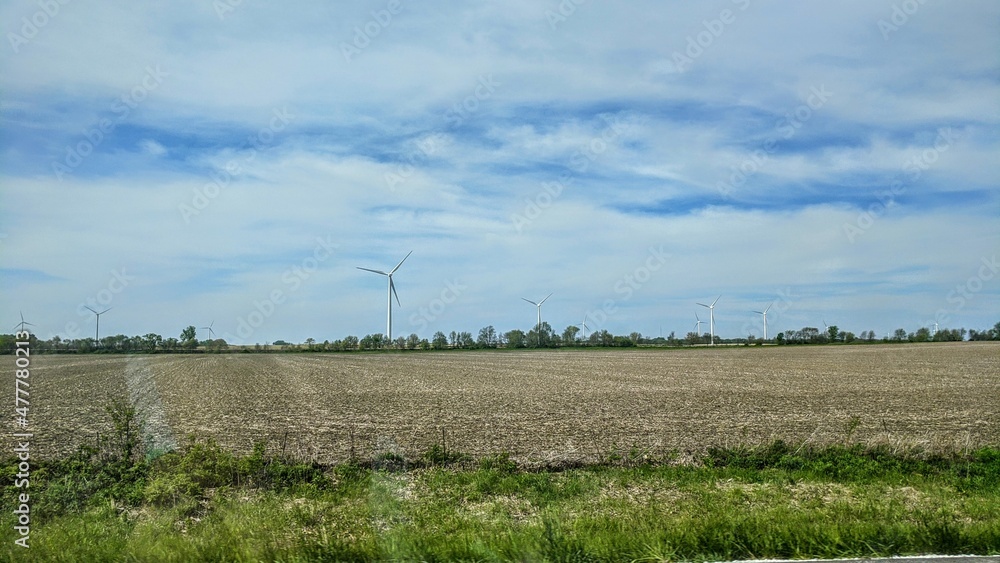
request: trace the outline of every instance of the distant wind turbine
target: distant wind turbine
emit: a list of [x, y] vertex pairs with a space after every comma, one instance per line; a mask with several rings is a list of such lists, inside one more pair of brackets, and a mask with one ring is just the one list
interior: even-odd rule
[[19, 324], [15, 325], [15, 329], [16, 328], [20, 327], [19, 331], [23, 332], [26, 325], [29, 326], [36, 326], [33, 324], [25, 321], [23, 316], [23, 312], [19, 311], [20, 316], [21, 320]]
[[359, 267], [357, 269], [371, 272], [386, 276], [388, 280], [387, 319], [387, 329], [386, 334], [387, 338], [391, 343], [392, 319], [392, 297], [396, 297], [397, 304], [401, 306], [393, 282], [392, 276], [413, 251], [411, 250], [394, 268], [387, 273], [383, 271]]
[[762, 314], [763, 318], [764, 333], [763, 337], [766, 342], [767, 338], [767, 325], [766, 314], [770, 307], [773, 303], [767, 306], [763, 311], [754, 311], [755, 313]]
[[91, 307], [84, 306], [89, 310], [95, 314], [97, 319], [95, 334], [95, 344], [99, 344], [100, 340], [99, 339], [99, 325], [100, 315], [105, 313], [111, 309], [111, 306], [103, 311], [98, 312], [93, 309], [89, 308]]
[[714, 347], [714, 307], [717, 302], [721, 297], [721, 294], [711, 305], [707, 305], [700, 303], [696, 303], [699, 305], [710, 309], [710, 325], [711, 343]]
[[529, 303], [536, 306], [537, 312], [537, 320], [536, 331], [538, 338], [538, 344], [540, 347], [540, 328], [541, 322], [540, 313], [541, 305], [553, 294], [551, 293], [537, 303], [533, 301], [523, 298], [522, 299]]
[[214, 325], [214, 320], [212, 322], [209, 326], [205, 327], [200, 327], [204, 330], [208, 330], [210, 335], [210, 339], [214, 340], [215, 338], [213, 327]]
[[702, 323], [704, 322], [700, 320], [696, 312], [696, 328], [697, 334], [700, 339], [701, 336], [700, 327]]
[[587, 336], [587, 335], [586, 314], [583, 320], [583, 322], [579, 325], [576, 326], [581, 326], [583, 330], [583, 340], [586, 341], [587, 337]]

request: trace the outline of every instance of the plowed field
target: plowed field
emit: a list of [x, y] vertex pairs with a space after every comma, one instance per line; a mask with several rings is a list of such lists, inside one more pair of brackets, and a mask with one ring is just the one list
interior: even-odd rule
[[[110, 427], [103, 406], [113, 397], [128, 397], [146, 413], [155, 444], [168, 447], [190, 435], [213, 438], [224, 446], [244, 453], [257, 441], [267, 441], [270, 448], [323, 462], [344, 461], [353, 449], [360, 458], [391, 451], [410, 458], [444, 439], [448, 449], [478, 456], [507, 451], [518, 460], [534, 463], [592, 461], [632, 450], [660, 456], [674, 451], [683, 458], [713, 445], [757, 444], [779, 438], [796, 443], [863, 442], [951, 450], [1000, 443], [1000, 346], [996, 343], [950, 343], [946, 344], [645, 350], [491, 351], [382, 354], [265, 354], [105, 356], [36, 356], [32, 358], [30, 427], [34, 435], [32, 456], [47, 457], [65, 453]], [[13, 414], [13, 357], [8, 357], [11, 375], [2, 393]]]

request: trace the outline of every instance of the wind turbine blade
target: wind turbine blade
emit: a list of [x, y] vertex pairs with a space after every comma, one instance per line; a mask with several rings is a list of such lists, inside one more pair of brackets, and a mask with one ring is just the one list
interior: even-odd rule
[[713, 301], [712, 305], [714, 308], [714, 306], [721, 297], [721, 294], [715, 301]]
[[95, 315], [98, 314], [96, 311], [88, 306], [85, 306], [85, 308], [89, 310], [95, 314]]
[[108, 307], [108, 308], [101, 312], [100, 314], [103, 314], [110, 310], [111, 310], [112, 307]]
[[700, 303], [695, 303], [698, 305], [708, 308], [710, 308], [709, 305], [707, 305]]
[[540, 306], [546, 300], [550, 297], [551, 297], [552, 293], [551, 293], [548, 295], [537, 304]]
[[531, 303], [531, 304], [536, 306], [536, 308], [539, 304], [525, 298], [522, 298], [522, 300], [524, 300], [527, 302]]
[[766, 313], [770, 308], [773, 304], [774, 303], [770, 303], [765, 309], [762, 314], [766, 314]]
[[759, 314], [764, 314], [764, 312], [762, 311], [758, 311], [754, 310], [753, 312]]
[[363, 270], [383, 275], [390, 275], [385, 272], [378, 270], [371, 269], [359, 267], [356, 268], [362, 270]]
[[392, 280], [391, 275], [389, 278], [390, 284], [389, 284], [393, 294], [396, 297], [397, 303], [401, 308], [401, 304], [398, 298], [398, 294], [397, 294], [394, 286], [394, 282]]
[[409, 256], [413, 252], [412, 250], [392, 269], [389, 273], [391, 274], [395, 272]]
[[696, 312], [695, 317], [696, 315], [696, 321], [700, 321], [700, 319], [697, 314]]

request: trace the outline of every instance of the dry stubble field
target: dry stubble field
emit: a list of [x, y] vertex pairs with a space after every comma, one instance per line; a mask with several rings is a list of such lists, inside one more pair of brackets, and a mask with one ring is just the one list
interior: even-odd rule
[[[31, 423], [34, 434], [33, 456], [46, 457], [65, 453], [110, 427], [103, 406], [113, 397], [129, 397], [147, 413], [158, 443], [182, 442], [188, 434], [212, 438], [234, 451], [248, 452], [255, 441], [265, 441], [274, 449], [326, 463], [348, 459], [352, 445], [360, 458], [391, 451], [411, 458], [445, 436], [448, 449], [478, 456], [507, 451], [521, 462], [542, 463], [595, 461], [633, 448], [656, 455], [697, 453], [712, 445], [756, 444], [777, 439], [818, 444], [851, 441], [952, 450], [1000, 442], [1000, 343], [946, 343], [915, 345], [805, 346], [663, 350], [605, 350], [437, 352], [386, 354], [296, 354], [35, 356], [32, 360]], [[13, 404], [13, 383], [4, 386], [7, 404]]]

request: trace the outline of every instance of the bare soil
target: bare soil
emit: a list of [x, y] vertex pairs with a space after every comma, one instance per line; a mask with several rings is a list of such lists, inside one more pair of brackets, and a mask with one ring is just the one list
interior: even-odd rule
[[[529, 464], [588, 462], [606, 459], [610, 454], [691, 457], [711, 446], [753, 445], [780, 439], [797, 444], [861, 443], [952, 452], [1000, 442], [1000, 343], [935, 343], [931, 344], [854, 346], [792, 346], [753, 348], [434, 352], [370, 354], [273, 354], [102, 356], [36, 356], [32, 358], [30, 427], [33, 434], [33, 456], [46, 457], [67, 453], [110, 427], [103, 407], [112, 397], [128, 397], [127, 369], [149, 370], [153, 374], [154, 406], [180, 444], [190, 435], [210, 437], [237, 452], [248, 452], [256, 441], [266, 441], [270, 449], [326, 463], [390, 452], [411, 458], [443, 440], [448, 449], [479, 457], [502, 452]], [[13, 381], [3, 387], [4, 401], [13, 406]]]

